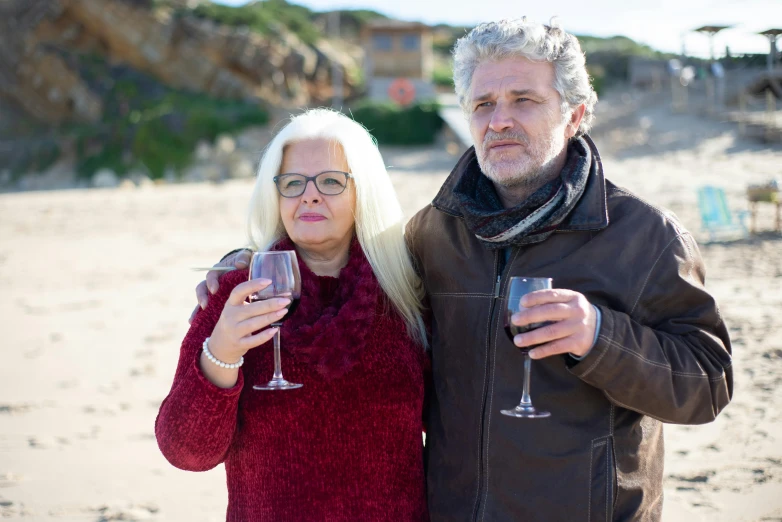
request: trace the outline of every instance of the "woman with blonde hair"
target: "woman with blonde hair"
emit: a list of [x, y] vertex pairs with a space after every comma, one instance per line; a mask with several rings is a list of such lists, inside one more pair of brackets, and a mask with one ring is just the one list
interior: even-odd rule
[[297, 520], [370, 521], [427, 520], [421, 432], [425, 374], [428, 363], [421, 300], [423, 290], [409, 258], [403, 238], [403, 215], [376, 144], [364, 128], [339, 112], [315, 108], [294, 117], [270, 143], [260, 164], [248, 216], [248, 237], [254, 250], [296, 250], [302, 282], [299, 306], [282, 325], [282, 365], [288, 378], [304, 387], [284, 392], [255, 391], [250, 385], [268, 380], [273, 364], [269, 342], [290, 301], [284, 297], [248, 303], [247, 298], [271, 283], [265, 279], [248, 280], [247, 269], [230, 272], [221, 277], [219, 287], [195, 317], [181, 347], [180, 358], [170, 393], [161, 406], [155, 427], [160, 450], [175, 467], [201, 472], [225, 462], [229, 497], [227, 521]]

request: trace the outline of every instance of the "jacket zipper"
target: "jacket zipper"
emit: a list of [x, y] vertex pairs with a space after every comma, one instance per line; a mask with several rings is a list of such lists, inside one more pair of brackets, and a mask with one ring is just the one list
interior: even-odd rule
[[[486, 408], [488, 393], [490, 386], [490, 379], [486, 378], [484, 385], [481, 409], [481, 419], [479, 443], [480, 443], [479, 462], [478, 493], [473, 514], [473, 520], [478, 521], [483, 491], [487, 486], [485, 482], [484, 464], [487, 458], [484, 453], [484, 428], [486, 416]], [[489, 317], [493, 319], [496, 303], [500, 295], [502, 272], [500, 265], [500, 258], [503, 254], [502, 250], [495, 251], [495, 269], [496, 281], [494, 287], [494, 293], [490, 309], [490, 313]], [[492, 319], [487, 334], [487, 377], [491, 374], [493, 363], [491, 359], [491, 342], [494, 322]]]

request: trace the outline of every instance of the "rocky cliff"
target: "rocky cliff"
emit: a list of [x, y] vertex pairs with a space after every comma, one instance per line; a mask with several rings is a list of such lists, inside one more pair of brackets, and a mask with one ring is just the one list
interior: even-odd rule
[[[326, 39], [308, 46], [283, 26], [275, 27], [272, 35], [261, 35], [246, 29], [221, 26], [170, 8], [152, 8], [152, 1], [128, 0], [0, 0], [0, 94], [6, 102], [43, 123], [98, 122], [103, 114], [103, 99], [67, 57], [73, 54], [97, 56], [113, 64], [123, 64], [153, 77], [169, 87], [202, 93], [211, 97], [264, 101], [268, 103], [296, 106], [322, 104], [332, 97], [331, 71], [335, 64], [344, 70], [356, 68], [356, 59], [349, 54], [337, 52]], [[342, 74], [345, 79], [344, 91], [348, 96], [355, 91], [348, 74]]]

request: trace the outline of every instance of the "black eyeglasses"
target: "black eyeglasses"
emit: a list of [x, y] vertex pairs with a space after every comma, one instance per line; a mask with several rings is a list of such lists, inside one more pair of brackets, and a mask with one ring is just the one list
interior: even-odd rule
[[313, 181], [318, 191], [324, 195], [339, 195], [346, 189], [348, 181], [352, 176], [346, 172], [336, 171], [325, 171], [313, 176], [306, 176], [301, 174], [291, 173], [282, 174], [273, 178], [274, 181], [280, 195], [287, 198], [299, 197], [305, 192], [307, 183]]

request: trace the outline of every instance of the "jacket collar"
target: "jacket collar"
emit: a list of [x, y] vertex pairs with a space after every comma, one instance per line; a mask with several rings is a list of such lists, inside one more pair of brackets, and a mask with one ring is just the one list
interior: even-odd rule
[[[583, 194], [571, 213], [559, 227], [557, 231], [575, 231], [600, 230], [608, 226], [609, 222], [607, 207], [606, 186], [602, 163], [598, 150], [594, 143], [589, 136], [584, 134], [583, 138], [591, 150], [593, 161], [588, 181]], [[453, 190], [460, 178], [467, 169], [480, 169], [474, 147], [470, 147], [459, 160], [432, 202], [432, 206], [441, 211], [456, 217], [463, 217], [457, 201], [453, 194]]]

